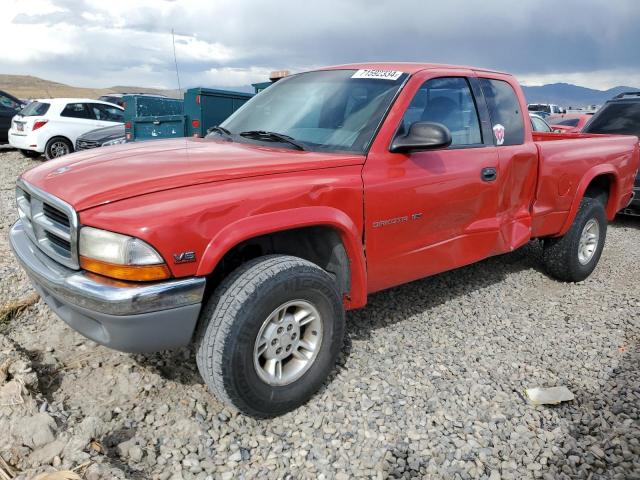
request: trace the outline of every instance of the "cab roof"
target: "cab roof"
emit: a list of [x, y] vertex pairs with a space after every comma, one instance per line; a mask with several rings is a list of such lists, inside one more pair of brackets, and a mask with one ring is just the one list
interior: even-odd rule
[[337, 65], [320, 68], [320, 70], [355, 69], [368, 69], [395, 70], [407, 73], [412, 74], [425, 70], [436, 69], [466, 69], [478, 72], [485, 72], [503, 75], [511, 75], [507, 73], [493, 70], [469, 66], [432, 63], [406, 62], [368, 62], [364, 63], [357, 63]]

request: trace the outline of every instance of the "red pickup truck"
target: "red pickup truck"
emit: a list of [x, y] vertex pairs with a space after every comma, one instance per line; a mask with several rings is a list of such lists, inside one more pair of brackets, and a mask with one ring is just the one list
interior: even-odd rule
[[533, 134], [521, 88], [511, 75], [473, 68], [427, 64], [391, 63], [344, 65], [293, 75], [279, 81], [252, 99], [204, 139], [190, 138], [123, 145], [82, 152], [37, 167], [23, 174], [16, 185], [19, 219], [10, 232], [11, 246], [44, 300], [70, 326], [97, 342], [122, 351], [152, 351], [195, 344], [198, 367], [207, 385], [220, 400], [256, 417], [269, 417], [292, 410], [307, 400], [324, 382], [342, 346], [346, 310], [365, 306], [368, 294], [517, 249], [536, 237], [544, 241], [543, 260], [549, 273], [562, 281], [583, 281], [594, 270], [604, 246], [607, 221], [629, 202], [639, 159], [638, 143], [634, 137], [575, 134]]

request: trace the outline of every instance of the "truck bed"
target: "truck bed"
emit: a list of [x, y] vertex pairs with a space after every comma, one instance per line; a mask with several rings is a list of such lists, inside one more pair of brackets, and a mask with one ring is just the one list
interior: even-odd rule
[[637, 165], [638, 143], [635, 137], [615, 135], [602, 135], [575, 133], [547, 133], [537, 132], [532, 135], [539, 153], [539, 178], [532, 210], [532, 237], [540, 237], [563, 234], [568, 227], [568, 221], [577, 207], [576, 202], [580, 198], [593, 178], [603, 175], [613, 184], [607, 206], [607, 215], [610, 221], [619, 210], [625, 207], [631, 195]]

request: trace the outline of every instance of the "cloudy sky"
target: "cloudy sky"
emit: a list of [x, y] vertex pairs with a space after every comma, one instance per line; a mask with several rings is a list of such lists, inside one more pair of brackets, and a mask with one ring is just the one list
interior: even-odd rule
[[104, 87], [118, 85], [177, 88], [170, 30], [176, 31], [176, 50], [182, 86], [234, 87], [265, 80], [271, 70], [286, 68], [297, 72], [322, 65], [371, 60], [423, 61], [472, 65], [514, 72], [523, 84], [532, 85], [563, 81], [600, 89], [619, 85], [640, 86], [640, 0], [448, 0], [443, 2], [432, 0], [176, 0], [0, 0], [0, 73], [27, 74], [78, 86]]

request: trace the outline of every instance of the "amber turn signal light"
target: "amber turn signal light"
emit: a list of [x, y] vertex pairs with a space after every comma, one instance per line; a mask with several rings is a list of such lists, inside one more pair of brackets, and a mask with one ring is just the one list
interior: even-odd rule
[[122, 265], [110, 263], [92, 259], [86, 257], [80, 256], [80, 266], [84, 269], [91, 272], [115, 279], [131, 281], [150, 281], [166, 279], [170, 277], [170, 272], [167, 266], [163, 264], [138, 266], [128, 265]]

